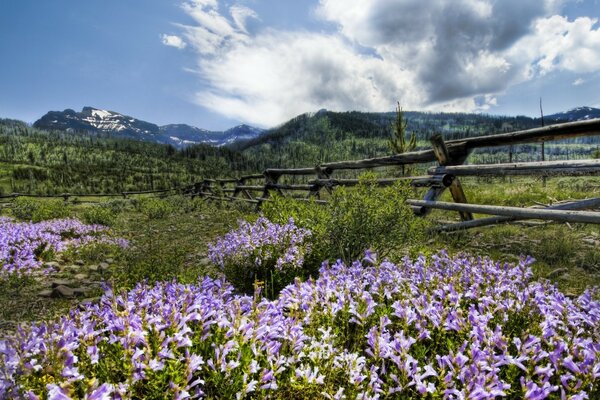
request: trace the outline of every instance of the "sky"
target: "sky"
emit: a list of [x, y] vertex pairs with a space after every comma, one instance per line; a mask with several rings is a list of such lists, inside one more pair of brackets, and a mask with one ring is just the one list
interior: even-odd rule
[[500, 115], [539, 115], [539, 102], [542, 97], [545, 115], [581, 106], [600, 107], [600, 0], [84, 0], [0, 0], [0, 118], [13, 118], [33, 122], [49, 110], [80, 109], [85, 105], [115, 111], [157, 124], [184, 123], [217, 131], [243, 123], [266, 128], [276, 126], [299, 114], [326, 109], [336, 111], [393, 111], [398, 101], [404, 110], [425, 111], [475, 112]]

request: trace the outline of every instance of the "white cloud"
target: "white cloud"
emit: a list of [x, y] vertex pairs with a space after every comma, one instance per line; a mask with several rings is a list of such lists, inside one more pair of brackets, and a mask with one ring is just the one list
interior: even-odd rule
[[540, 75], [563, 70], [584, 73], [600, 70], [600, 33], [595, 20], [583, 17], [571, 21], [558, 14], [562, 0], [456, 0], [452, 2], [441, 0], [320, 0], [315, 14], [339, 27], [337, 33], [274, 30], [267, 28], [253, 32], [247, 28], [248, 19], [260, 19], [254, 11], [244, 6], [219, 7], [217, 0], [194, 0], [181, 6], [196, 21], [194, 26], [179, 25], [188, 44], [199, 54], [198, 69], [206, 88], [195, 97], [198, 104], [225, 115], [261, 125], [274, 125], [298, 114], [319, 109], [380, 111], [393, 109], [395, 102], [400, 100], [404, 108], [456, 111], [486, 110], [496, 104], [496, 95], [516, 84]]
[[242, 6], [235, 5], [230, 7], [230, 13], [234, 22], [236, 26], [241, 32], [248, 33], [246, 26], [246, 19], [253, 18], [258, 19], [258, 15], [252, 9]]
[[536, 64], [539, 68], [541, 73], [546, 73], [556, 70], [566, 70], [580, 73], [593, 72], [600, 69], [600, 28], [593, 29], [598, 20], [585, 17], [580, 17], [573, 21], [569, 21], [566, 17], [556, 15], [551, 17], [537, 21], [535, 25], [535, 34], [523, 41], [525, 46], [532, 46], [533, 53], [539, 60]]
[[418, 104], [425, 100], [419, 97], [419, 91], [413, 85], [414, 75], [378, 58], [359, 55], [340, 38], [317, 34], [269, 32], [259, 36], [249, 43], [240, 43], [213, 59], [201, 61], [200, 65], [204, 76], [210, 77], [212, 89], [198, 94], [197, 102], [203, 106], [232, 117], [263, 125], [275, 125], [295, 115], [325, 107], [332, 110], [386, 110], [392, 108], [394, 99], [401, 98], [407, 103]]
[[185, 48], [187, 44], [185, 43], [181, 37], [174, 35], [168, 35], [164, 34], [160, 36], [164, 45], [174, 47], [179, 49], [183, 49]]
[[575, 80], [572, 84], [574, 86], [579, 86], [585, 83], [585, 80], [581, 78], [579, 78]]

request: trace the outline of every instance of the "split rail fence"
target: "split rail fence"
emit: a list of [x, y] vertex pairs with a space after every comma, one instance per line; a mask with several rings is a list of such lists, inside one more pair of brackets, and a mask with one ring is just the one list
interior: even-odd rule
[[[374, 168], [433, 163], [438, 164], [428, 169], [426, 175], [377, 179], [378, 186], [388, 186], [404, 180], [414, 187], [427, 189], [423, 199], [408, 199], [407, 203], [418, 216], [426, 216], [433, 208], [458, 212], [462, 221], [436, 227], [440, 231], [452, 231], [526, 219], [600, 224], [600, 211], [590, 211], [600, 208], [600, 197], [560, 203], [541, 208], [537, 207], [524, 208], [469, 204], [460, 181], [460, 177], [553, 176], [600, 176], [600, 160], [580, 160], [464, 165], [467, 158], [474, 149], [533, 143], [541, 143], [578, 137], [600, 135], [600, 118], [507, 133], [446, 141], [439, 134], [431, 137], [431, 149], [410, 152], [384, 157], [359, 160], [324, 163], [315, 167], [282, 169], [272, 168], [261, 173], [226, 179], [205, 179], [190, 186], [161, 190], [137, 191], [103, 194], [69, 194], [49, 195], [13, 194], [0, 196], [0, 206], [6, 206], [17, 197], [51, 197], [84, 202], [82, 198], [114, 197], [131, 198], [135, 195], [153, 195], [164, 197], [179, 194], [207, 199], [249, 202], [258, 207], [274, 193], [320, 203], [327, 203], [321, 196], [323, 191], [330, 193], [337, 186], [356, 186], [359, 180], [333, 177], [336, 172], [368, 170]], [[439, 201], [440, 197], [448, 189], [454, 202]], [[303, 183], [286, 182], [283, 177], [300, 177], [304, 179]], [[491, 217], [474, 219], [473, 213], [491, 215]]]
[[[600, 211], [588, 211], [600, 208], [600, 197], [561, 203], [541, 208], [535, 207], [527, 208], [469, 204], [460, 181], [460, 177], [553, 176], [600, 176], [600, 160], [549, 161], [496, 164], [464, 165], [467, 158], [474, 149], [532, 143], [541, 143], [578, 137], [600, 135], [600, 119], [561, 124], [514, 132], [446, 141], [439, 135], [432, 136], [430, 149], [410, 152], [384, 157], [359, 160], [325, 163], [315, 167], [280, 169], [274, 168], [265, 170], [262, 174], [250, 175], [227, 179], [206, 179], [193, 185], [192, 195], [208, 199], [250, 202], [258, 207], [274, 193], [322, 203], [327, 202], [320, 197], [323, 191], [330, 192], [336, 186], [353, 186], [358, 184], [358, 179], [338, 179], [333, 176], [337, 171], [362, 170], [384, 167], [432, 163], [437, 163], [437, 166], [429, 168], [426, 175], [395, 178], [378, 179], [376, 183], [381, 186], [391, 185], [398, 181], [406, 181], [414, 187], [423, 187], [428, 189], [422, 200], [408, 199], [407, 203], [417, 215], [426, 216], [433, 208], [459, 212], [462, 221], [437, 227], [441, 231], [451, 231], [527, 219], [539, 219], [553, 221], [600, 224]], [[283, 182], [282, 177], [304, 177], [306, 182], [300, 184]], [[450, 193], [454, 202], [443, 202], [438, 200], [447, 189]], [[492, 217], [474, 219], [473, 213], [492, 215]]]

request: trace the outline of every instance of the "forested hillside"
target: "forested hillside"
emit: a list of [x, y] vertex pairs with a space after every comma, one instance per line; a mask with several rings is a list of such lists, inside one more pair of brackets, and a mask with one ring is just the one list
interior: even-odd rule
[[120, 191], [162, 189], [190, 184], [206, 176], [222, 176], [251, 168], [240, 154], [225, 148], [200, 145], [180, 151], [170, 146], [108, 137], [108, 135], [38, 130], [15, 120], [0, 120], [0, 193], [10, 193], [15, 192], [44, 194], [69, 193], [112, 193]]
[[[222, 147], [200, 144], [177, 150], [174, 146], [119, 138], [104, 133], [49, 131], [32, 128], [22, 122], [8, 119], [0, 120], [0, 194], [17, 192], [43, 194], [70, 193], [106, 193], [133, 190], [163, 189], [191, 184], [204, 178], [224, 177], [259, 172], [272, 167], [284, 168], [314, 166], [324, 162], [377, 157], [391, 154], [390, 141], [395, 113], [333, 112], [322, 110], [316, 113], [303, 114], [276, 128], [267, 131], [257, 138]], [[429, 137], [441, 132], [446, 140], [533, 128], [541, 125], [541, 120], [524, 117], [502, 117], [477, 114], [404, 112], [408, 131], [417, 135], [417, 149], [429, 147]], [[588, 158], [600, 145], [598, 136], [546, 144], [545, 153], [549, 159]], [[508, 148], [479, 149], [470, 160], [487, 163], [508, 161]], [[540, 159], [540, 145], [524, 145], [513, 149], [515, 161], [530, 161]], [[550, 119], [546, 123], [557, 123]]]
[[[348, 159], [369, 158], [391, 154], [389, 143], [395, 113], [333, 112], [322, 110], [313, 114], [303, 114], [274, 129], [269, 131], [255, 139], [233, 144], [230, 149], [241, 151], [244, 156], [262, 169], [272, 167], [291, 167], [312, 166], [324, 162]], [[429, 148], [429, 139], [433, 134], [441, 133], [446, 140], [451, 140], [533, 128], [541, 126], [541, 120], [522, 116], [512, 117], [492, 116], [479, 114], [404, 112], [404, 117], [407, 122], [407, 132], [414, 132], [417, 137], [417, 148]], [[557, 158], [579, 158], [590, 155], [590, 148], [595, 148], [600, 141], [596, 136], [547, 145], [546, 153]], [[506, 148], [480, 149], [475, 156], [483, 162], [494, 162], [503, 161], [509, 155]], [[522, 160], [536, 159], [539, 149], [531, 144], [514, 149], [515, 153], [519, 153]], [[561, 121], [547, 119], [545, 124], [556, 123]]]

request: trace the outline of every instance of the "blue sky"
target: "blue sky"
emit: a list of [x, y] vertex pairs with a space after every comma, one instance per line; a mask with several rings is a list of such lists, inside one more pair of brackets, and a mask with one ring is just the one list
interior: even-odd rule
[[547, 114], [585, 105], [600, 107], [600, 0], [340, 0], [51, 0], [0, 0], [0, 116], [32, 122], [48, 111], [91, 106], [116, 111], [159, 124], [185, 123], [208, 129], [224, 129], [243, 122], [263, 127], [275, 126], [298, 114], [325, 108], [332, 110], [392, 111], [397, 100], [406, 110], [469, 111], [510, 115], [537, 115], [540, 96]]

